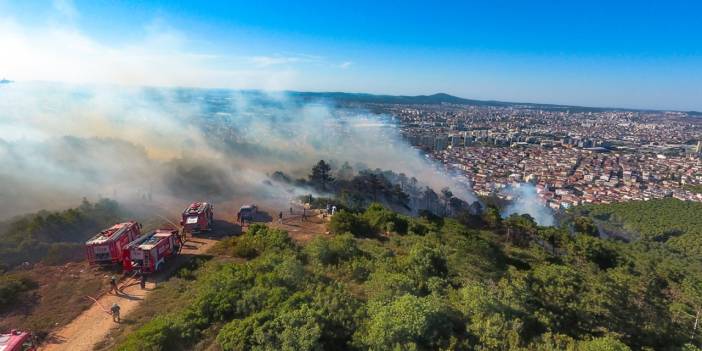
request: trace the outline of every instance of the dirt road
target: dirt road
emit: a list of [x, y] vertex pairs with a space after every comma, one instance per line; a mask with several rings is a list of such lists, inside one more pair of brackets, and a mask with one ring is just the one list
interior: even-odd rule
[[[116, 302], [120, 307], [120, 313], [123, 318], [138, 307], [142, 301], [150, 292], [158, 282], [168, 275], [168, 270], [154, 277], [156, 283], [152, 281], [147, 282], [146, 290], [141, 290], [139, 284], [133, 279], [124, 279], [120, 286], [124, 286], [120, 295], [106, 294], [100, 296], [95, 304], [68, 324], [50, 335], [47, 342], [41, 346], [40, 350], [68, 350], [73, 351], [92, 350], [96, 344], [104, 339], [110, 330], [117, 326], [109, 312], [110, 307]], [[167, 265], [172, 270], [193, 255], [205, 253], [217, 240], [207, 239], [197, 237], [185, 243], [180, 255]]]
[[[154, 282], [149, 280], [145, 290], [141, 290], [136, 281], [126, 279], [121, 284], [123, 294], [117, 296], [113, 294], [106, 294], [97, 298], [97, 302], [68, 324], [50, 334], [47, 341], [38, 349], [43, 350], [63, 350], [72, 351], [93, 350], [96, 344], [104, 340], [117, 325], [108, 311], [114, 302], [120, 306], [120, 313], [123, 319], [128, 317], [154, 288]], [[292, 213], [286, 211], [282, 223], [272, 219], [276, 212], [267, 208], [260, 208], [258, 222], [266, 223], [289, 232], [291, 237], [299, 242], [305, 242], [317, 235], [325, 235], [327, 219], [322, 218], [318, 211], [307, 210], [305, 220], [301, 219], [303, 211], [301, 206], [294, 206]], [[165, 271], [155, 277], [156, 283], [165, 279], [182, 263], [190, 256], [204, 253], [219, 240], [194, 237], [186, 243], [180, 255], [167, 265], [170, 271]], [[230, 206], [219, 206], [221, 218], [215, 220], [215, 232], [212, 233], [214, 238], [241, 234], [242, 228], [235, 223], [235, 210], [239, 205], [226, 204]]]

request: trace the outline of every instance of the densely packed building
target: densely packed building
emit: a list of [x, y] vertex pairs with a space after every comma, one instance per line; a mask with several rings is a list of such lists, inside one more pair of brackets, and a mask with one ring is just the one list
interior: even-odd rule
[[399, 122], [403, 135], [410, 143], [451, 168], [460, 171], [470, 179], [478, 195], [500, 195], [503, 189], [513, 183], [533, 183], [541, 199], [554, 209], [560, 209], [584, 203], [601, 203], [669, 197], [692, 201], [702, 201], [702, 160], [702, 118], [682, 112], [595, 110], [540, 109], [510, 105], [502, 107], [486, 106], [434, 105], [384, 105], [379, 108]]

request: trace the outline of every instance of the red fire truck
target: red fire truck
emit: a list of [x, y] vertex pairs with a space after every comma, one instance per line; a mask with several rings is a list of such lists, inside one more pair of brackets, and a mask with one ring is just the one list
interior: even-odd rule
[[8, 334], [0, 334], [0, 351], [32, 351], [36, 350], [36, 345], [32, 336], [29, 332], [22, 332], [17, 330], [13, 330]]
[[212, 229], [213, 219], [213, 205], [206, 202], [195, 202], [191, 204], [183, 211], [182, 216], [181, 225], [186, 232], [196, 232], [209, 231]]
[[183, 244], [179, 235], [178, 230], [170, 229], [158, 229], [135, 240], [128, 244], [125, 250], [123, 261], [124, 268], [128, 271], [133, 270], [137, 270], [143, 273], [152, 273], [159, 270], [167, 258], [178, 254]]
[[102, 231], [86, 242], [86, 254], [90, 264], [111, 264], [120, 262], [123, 256], [123, 250], [126, 245], [140, 236], [141, 225], [133, 220], [128, 222], [120, 223], [116, 224], [109, 228]]

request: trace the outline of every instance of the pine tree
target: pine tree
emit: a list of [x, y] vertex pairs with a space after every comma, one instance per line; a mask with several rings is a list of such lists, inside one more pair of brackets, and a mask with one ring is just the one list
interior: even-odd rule
[[330, 165], [323, 160], [321, 160], [312, 168], [312, 173], [309, 177], [311, 182], [316, 186], [320, 186], [321, 190], [327, 190], [327, 184], [335, 180], [331, 176], [331, 169]]

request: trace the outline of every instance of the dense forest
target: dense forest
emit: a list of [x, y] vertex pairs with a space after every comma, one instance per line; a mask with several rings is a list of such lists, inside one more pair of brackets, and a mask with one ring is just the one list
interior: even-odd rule
[[361, 211], [342, 210], [329, 222], [330, 235], [320, 236], [303, 245], [293, 242], [286, 232], [254, 224], [245, 234], [221, 242], [218, 251], [231, 258], [214, 259], [177, 279], [176, 299], [188, 301], [156, 316], [120, 340], [119, 350], [167, 350], [220, 348], [224, 350], [319, 350], [323, 349], [420, 350], [695, 350], [702, 340], [695, 325], [702, 309], [702, 274], [699, 257], [688, 256], [658, 241], [640, 240], [630, 243], [598, 237], [594, 222], [588, 217], [574, 217], [568, 227], [538, 227], [528, 215], [514, 215], [501, 220], [492, 208], [483, 212], [483, 221], [469, 223], [425, 212], [417, 217], [405, 216], [376, 203]]
[[603, 232], [614, 236], [623, 237], [634, 241], [638, 240], [651, 241], [663, 243], [671, 249], [699, 257], [702, 253], [702, 202], [681, 201], [674, 198], [666, 198], [647, 201], [634, 201], [602, 205], [590, 205], [577, 208], [572, 212], [579, 216], [587, 216], [593, 219]]

